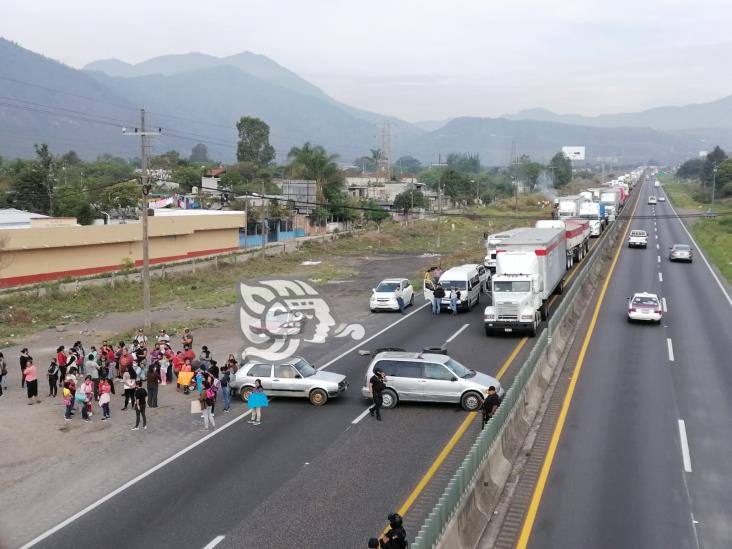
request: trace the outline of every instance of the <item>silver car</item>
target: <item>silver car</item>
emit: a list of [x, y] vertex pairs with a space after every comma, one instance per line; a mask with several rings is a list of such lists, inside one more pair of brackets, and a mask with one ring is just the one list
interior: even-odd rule
[[238, 390], [242, 400], [246, 403], [257, 379], [261, 381], [265, 394], [269, 396], [298, 397], [308, 398], [311, 404], [318, 406], [324, 405], [331, 398], [337, 397], [346, 390], [348, 385], [346, 376], [330, 372], [318, 371], [302, 357], [293, 357], [285, 361], [275, 363], [257, 362], [249, 362], [240, 368], [231, 384], [232, 389]]
[[693, 249], [689, 245], [683, 244], [675, 244], [670, 248], [669, 257], [669, 261], [680, 261], [693, 262]]
[[366, 385], [362, 390], [363, 397], [369, 398], [368, 384], [375, 368], [381, 369], [386, 375], [386, 387], [382, 394], [384, 408], [394, 408], [399, 401], [416, 401], [458, 403], [466, 410], [471, 411], [478, 409], [482, 405], [483, 396], [489, 386], [494, 386], [499, 396], [503, 396], [504, 390], [495, 378], [468, 368], [446, 355], [433, 353], [397, 352], [390, 351], [377, 354], [372, 360], [366, 372]]

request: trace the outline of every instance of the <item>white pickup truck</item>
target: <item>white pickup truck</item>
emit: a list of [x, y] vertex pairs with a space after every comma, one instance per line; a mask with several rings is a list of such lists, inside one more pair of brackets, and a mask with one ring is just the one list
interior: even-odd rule
[[648, 236], [646, 231], [642, 230], [631, 230], [630, 233], [628, 243], [629, 248], [633, 248], [638, 247], [643, 248], [647, 248]]

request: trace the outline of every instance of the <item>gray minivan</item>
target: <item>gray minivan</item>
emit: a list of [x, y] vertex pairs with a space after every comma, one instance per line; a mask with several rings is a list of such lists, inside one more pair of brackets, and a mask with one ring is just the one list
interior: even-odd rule
[[502, 398], [504, 391], [496, 378], [470, 369], [444, 354], [387, 351], [379, 353], [372, 359], [365, 376], [366, 385], [362, 389], [362, 396], [369, 398], [368, 385], [375, 368], [383, 370], [386, 375], [386, 388], [382, 394], [384, 408], [394, 408], [399, 401], [416, 401], [458, 403], [466, 410], [471, 411], [478, 409], [482, 405], [483, 396], [489, 386], [495, 386], [497, 392]]

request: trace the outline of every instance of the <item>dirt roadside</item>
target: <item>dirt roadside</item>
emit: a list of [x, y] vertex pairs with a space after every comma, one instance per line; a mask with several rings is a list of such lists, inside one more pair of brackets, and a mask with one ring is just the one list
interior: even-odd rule
[[[159, 408], [148, 410], [148, 430], [131, 432], [135, 417], [132, 411], [120, 411], [122, 400], [118, 383], [116, 397], [112, 398], [112, 422], [100, 422], [100, 409], [95, 405], [91, 423], [84, 423], [77, 416], [69, 423], [64, 422], [62, 397], [48, 398], [48, 385], [43, 374], [58, 345], [68, 346], [81, 339], [86, 349], [118, 334], [132, 331], [142, 323], [142, 312], [107, 314], [88, 322], [70, 324], [61, 328], [40, 331], [27, 338], [23, 345], [28, 347], [38, 366], [40, 404], [29, 406], [20, 384], [19, 345], [3, 349], [10, 374], [3, 380], [9, 389], [0, 399], [0, 438], [3, 450], [0, 454], [0, 547], [16, 547], [67, 518], [74, 513], [204, 436], [201, 417], [190, 413], [190, 397], [176, 392], [174, 385], [160, 387]], [[384, 276], [397, 275], [412, 278], [435, 261], [435, 257], [427, 257], [387, 254], [379, 256], [352, 256], [339, 258], [339, 263], [356, 273], [345, 281], [332, 281], [320, 287], [321, 294], [330, 304], [336, 318], [356, 322], [373, 327], [366, 301], [370, 288]], [[207, 345], [222, 363], [230, 353], [236, 353], [241, 347], [236, 306], [207, 309], [193, 309], [174, 304], [154, 311], [153, 320], [155, 324], [175, 323], [179, 325], [205, 323], [205, 327], [195, 330], [195, 351], [199, 353], [201, 344]], [[221, 403], [217, 403], [216, 420], [219, 427], [245, 410], [243, 403], [234, 400], [231, 414], [220, 414]], [[80, 493], [86, 494], [85, 498], [76, 497]]]

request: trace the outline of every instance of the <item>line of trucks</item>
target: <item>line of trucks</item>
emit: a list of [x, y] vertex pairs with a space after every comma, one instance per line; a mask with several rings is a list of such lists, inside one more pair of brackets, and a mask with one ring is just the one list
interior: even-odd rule
[[564, 290], [565, 276], [574, 264], [582, 260], [590, 249], [589, 238], [600, 235], [608, 224], [612, 222], [622, 208], [632, 188], [639, 179], [643, 171], [637, 170], [611, 182], [609, 186], [585, 190], [577, 195], [559, 197], [556, 202], [556, 219], [537, 221], [534, 227], [521, 227], [485, 236], [486, 254], [484, 264], [492, 274], [489, 286], [492, 293], [492, 304], [484, 309], [484, 323], [486, 336], [500, 333], [525, 332], [532, 336], [536, 335], [540, 322], [548, 319], [550, 298], [554, 294], [561, 295]]

